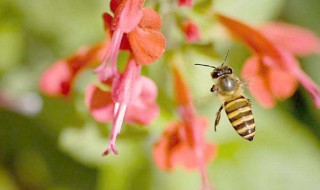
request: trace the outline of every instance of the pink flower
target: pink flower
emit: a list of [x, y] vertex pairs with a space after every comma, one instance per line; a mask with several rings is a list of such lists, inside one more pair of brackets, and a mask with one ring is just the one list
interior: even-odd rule
[[199, 41], [201, 38], [200, 31], [198, 25], [194, 22], [190, 20], [188, 20], [183, 23], [183, 29], [187, 42], [192, 43]]
[[[150, 64], [162, 56], [165, 49], [165, 37], [159, 32], [161, 25], [161, 20], [158, 14], [151, 9], [146, 8], [142, 8], [143, 1], [139, 0], [129, 0], [123, 1], [111, 0], [110, 7], [114, 14], [114, 17], [104, 13], [105, 28], [111, 27], [111, 42], [104, 59], [100, 65], [96, 70], [99, 74], [99, 77], [102, 82], [112, 80], [112, 98], [115, 104], [110, 104], [110, 95], [106, 96], [107, 100], [102, 100], [103, 104], [98, 104], [98, 108], [103, 107], [107, 110], [107, 116], [102, 116], [100, 111], [89, 106], [94, 117], [99, 119], [108, 121], [112, 117], [113, 125], [110, 137], [110, 143], [108, 148], [104, 153], [105, 156], [111, 152], [118, 153], [115, 144], [116, 138], [120, 131], [124, 119], [145, 123], [147, 123], [154, 119], [158, 114], [158, 108], [155, 102], [156, 88], [152, 87], [153, 91], [139, 91], [139, 89], [145, 89], [141, 85], [149, 84], [149, 87], [154, 86], [151, 82], [140, 77], [140, 66]], [[130, 59], [124, 74], [120, 74], [116, 65], [117, 59], [120, 49], [130, 51]], [[111, 117], [110, 110], [114, 110]], [[145, 118], [146, 114], [150, 118]], [[144, 92], [141, 94], [136, 92]], [[141, 95], [141, 99], [137, 98]], [[148, 114], [144, 113], [148, 110]], [[132, 109], [138, 109], [132, 111]]]
[[[157, 92], [157, 88], [151, 80], [145, 77], [140, 76], [140, 70], [142, 65], [147, 65], [152, 63], [161, 57], [165, 50], [165, 46], [166, 42], [163, 34], [159, 32], [161, 25], [161, 20], [158, 14], [150, 8], [142, 8], [143, 4], [143, 0], [127, 0], [123, 1], [117, 0], [110, 0], [110, 8], [114, 14], [114, 18], [107, 14], [103, 15], [107, 40], [111, 36], [110, 44], [84, 51], [79, 52], [71, 59], [59, 61], [50, 68], [44, 73], [40, 83], [40, 87], [43, 92], [49, 95], [68, 95], [73, 81], [77, 73], [82, 69], [93, 64], [90, 63], [103, 60], [96, 70], [99, 74], [100, 81], [111, 87], [111, 92], [105, 92], [94, 86], [90, 86], [87, 91], [86, 103], [95, 119], [101, 122], [108, 122], [112, 121], [112, 130], [110, 136], [110, 144], [108, 148], [104, 153], [105, 156], [111, 151], [117, 154], [118, 152], [115, 145], [116, 137], [120, 132], [123, 121], [124, 120], [130, 123], [148, 124], [156, 118], [159, 112], [158, 106], [155, 102]], [[126, 50], [130, 51], [130, 57], [124, 73], [120, 73], [117, 68], [117, 58], [120, 50]], [[106, 53], [101, 53], [104, 47], [108, 47]]]
[[73, 82], [78, 73], [84, 69], [90, 67], [94, 66], [99, 63], [103, 56], [103, 53], [108, 45], [107, 41], [103, 43], [100, 43], [91, 47], [79, 49], [75, 54], [68, 58], [64, 60], [60, 60], [56, 62], [47, 69], [42, 75], [40, 79], [39, 87], [41, 92], [49, 96], [57, 96], [55, 97], [67, 96], [70, 94]]
[[204, 136], [205, 130], [208, 126], [208, 120], [203, 117], [196, 116], [189, 92], [185, 83], [179, 70], [174, 66], [173, 70], [175, 93], [175, 98], [181, 119], [181, 121], [177, 121], [169, 124], [159, 141], [154, 145], [153, 156], [158, 167], [164, 170], [171, 170], [176, 166], [181, 165], [189, 169], [193, 169], [198, 168], [201, 174], [202, 180], [202, 189], [211, 189], [211, 187], [206, 171], [205, 167], [216, 154], [217, 149], [215, 145], [207, 143]]
[[[275, 106], [275, 99], [285, 99], [291, 97], [297, 89], [298, 82], [303, 86], [312, 97], [317, 108], [320, 108], [320, 89], [300, 67], [299, 63], [294, 56], [294, 54], [301, 55], [314, 52], [319, 52], [319, 39], [312, 33], [310, 31], [289, 25], [280, 23], [273, 23], [269, 25], [265, 25], [261, 30], [261, 32], [243, 23], [220, 14], [217, 15], [220, 21], [236, 36], [242, 40], [254, 51], [254, 55], [246, 61], [242, 71], [242, 77], [250, 82], [249, 85], [249, 89], [253, 95], [262, 106], [269, 108]], [[299, 43], [300, 48], [294, 47], [296, 45], [291, 42], [295, 39], [295, 43]]]
[[96, 70], [99, 73], [102, 80], [106, 80], [111, 77], [117, 75], [117, 69], [116, 65], [117, 61], [117, 57], [121, 48], [125, 50], [130, 50], [132, 55], [138, 64], [145, 65], [152, 63], [162, 55], [165, 49], [165, 38], [162, 33], [158, 32], [161, 26], [161, 20], [158, 14], [150, 8], [142, 8], [143, 4], [143, 0], [130, 0], [122, 1], [112, 0], [109, 5], [114, 14], [114, 18], [107, 14], [104, 15], [104, 19], [106, 27], [110, 26], [111, 28], [112, 36], [110, 45], [102, 62]]
[[289, 24], [280, 22], [272, 22], [261, 25], [258, 29], [262, 34], [274, 43], [280, 46], [295, 55], [302, 56], [307, 55], [311, 53], [320, 53], [320, 41], [319, 37], [312, 32], [304, 28]]
[[113, 122], [110, 138], [110, 143], [108, 149], [104, 152], [104, 156], [110, 153], [111, 150], [114, 154], [118, 154], [115, 144], [117, 135], [120, 133], [122, 124], [124, 120], [130, 123], [134, 123], [144, 125], [150, 124], [159, 114], [159, 108], [155, 101], [157, 96], [157, 88], [153, 81], [145, 77], [139, 76], [140, 66], [136, 64], [135, 60], [131, 58], [124, 73], [113, 79], [112, 82], [108, 81], [109, 85], [111, 83], [112, 87], [111, 91], [104, 91], [93, 85], [89, 86], [86, 93], [86, 104], [92, 115], [97, 121], [104, 122]]
[[193, 0], [179, 0], [178, 3], [179, 7], [180, 6], [192, 7], [193, 5]]
[[[124, 117], [124, 120], [129, 123], [143, 125], [147, 125], [151, 123], [157, 116], [159, 112], [159, 107], [155, 102], [157, 95], [157, 88], [153, 81], [146, 77], [141, 76], [137, 76], [134, 80], [134, 87], [132, 90], [132, 98], [134, 101], [127, 106], [127, 111]], [[115, 103], [113, 99], [113, 93], [117, 86], [113, 87], [112, 91], [104, 91], [98, 87], [94, 85], [90, 85], [86, 91], [86, 104], [95, 120], [102, 122], [112, 122], [113, 118], [114, 109]]]

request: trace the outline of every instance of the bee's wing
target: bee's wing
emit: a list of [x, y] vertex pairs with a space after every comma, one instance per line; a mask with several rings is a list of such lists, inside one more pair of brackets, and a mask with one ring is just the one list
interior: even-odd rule
[[252, 87], [251, 86], [251, 85], [253, 81], [257, 80], [257, 76], [251, 76], [251, 77], [244, 79], [241, 80], [241, 85], [245, 90]]

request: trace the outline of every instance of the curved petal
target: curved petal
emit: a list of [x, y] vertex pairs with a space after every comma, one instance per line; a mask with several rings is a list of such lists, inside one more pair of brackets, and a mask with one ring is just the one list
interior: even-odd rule
[[128, 106], [127, 111], [125, 117], [125, 121], [132, 123], [143, 125], [148, 125], [158, 117], [159, 113], [159, 107], [155, 102], [153, 103], [145, 104], [147, 103], [140, 101], [142, 100], [138, 100], [137, 102]]
[[114, 14], [113, 25], [114, 26], [113, 30], [117, 30], [119, 29], [125, 33], [128, 33], [132, 31], [139, 23], [142, 17], [142, 8], [144, 0], [124, 0], [117, 8], [117, 9]]
[[192, 7], [193, 5], [193, 0], [179, 0], [178, 3], [179, 7], [180, 6]]
[[[169, 124], [162, 136], [160, 140], [155, 144], [153, 151], [153, 156], [156, 163], [159, 168], [166, 170], [172, 169], [177, 166], [183, 166], [188, 169], [197, 169], [200, 163], [203, 164], [207, 164], [216, 154], [216, 148], [214, 145], [206, 143], [204, 137], [204, 130], [208, 125], [207, 119], [197, 117], [194, 124], [191, 128], [190, 132], [187, 125], [191, 123], [180, 122], [176, 122]], [[198, 129], [196, 135], [198, 136], [194, 136], [192, 129]], [[197, 144], [189, 143], [192, 142], [197, 142], [197, 138], [201, 143]], [[196, 154], [200, 152], [202, 156]], [[193, 134], [187, 134], [191, 132]]]
[[40, 83], [39, 85], [40, 91], [47, 95], [52, 96], [69, 96], [70, 92], [73, 82], [77, 74], [82, 70], [88, 67], [95, 66], [103, 56], [105, 48], [108, 44], [108, 42], [104, 42], [87, 48], [82, 48], [77, 51], [74, 55], [69, 58], [62, 60], [56, 62], [47, 69], [42, 75], [40, 79]]
[[248, 83], [249, 90], [255, 98], [263, 107], [270, 108], [274, 106], [275, 104], [275, 99], [271, 93], [270, 90], [268, 79], [268, 68], [264, 67], [263, 66], [259, 57], [255, 56], [253, 56], [246, 61], [242, 69], [242, 77], [245, 81], [249, 82]]
[[171, 163], [171, 159], [172, 153], [173, 155], [176, 150], [179, 150], [179, 148], [182, 144], [181, 145], [182, 141], [180, 139], [179, 134], [179, 130], [181, 123], [182, 122], [174, 122], [169, 124], [163, 133], [159, 141], [154, 145], [152, 155], [153, 153], [153, 158], [157, 166], [161, 169], [165, 170], [169, 170], [173, 169], [174, 166], [172, 162]]
[[287, 70], [291, 72], [302, 85], [312, 97], [316, 107], [319, 108], [320, 108], [320, 89], [317, 85], [300, 67], [298, 62], [292, 54], [287, 51], [283, 50], [284, 49], [279, 49], [279, 51], [281, 54], [281, 59], [283, 63]]
[[148, 78], [146, 77], [138, 77], [135, 82], [134, 85], [135, 86], [133, 91], [132, 98], [133, 101], [129, 104], [125, 118], [126, 121], [132, 123], [137, 123], [143, 125], [147, 125], [151, 123], [154, 119], [156, 119], [159, 114], [159, 107], [155, 101], [157, 96], [157, 88], [154, 82]]
[[128, 34], [128, 38], [131, 46], [133, 55], [138, 64], [145, 65], [153, 63], [155, 61], [161, 57], [165, 50], [165, 39], [164, 35], [160, 32], [153, 30], [145, 30], [140, 28], [136, 28], [134, 31]]
[[273, 68], [269, 70], [269, 84], [271, 92], [274, 96], [281, 99], [285, 99], [290, 97], [294, 94], [297, 89], [298, 85], [298, 82], [296, 78], [290, 71], [282, 69], [277, 68]]
[[39, 87], [41, 92], [47, 95], [52, 96], [65, 96], [69, 95], [72, 81], [73, 81], [74, 75], [74, 74], [70, 69], [67, 62], [63, 60], [62, 60], [55, 63], [48, 68], [42, 75], [40, 79]]
[[161, 26], [161, 21], [159, 15], [151, 9], [143, 9], [143, 16], [137, 28], [128, 34], [128, 38], [130, 43], [133, 55], [138, 64], [146, 65], [152, 63], [161, 57], [165, 50], [166, 41], [164, 35], [158, 31]]
[[216, 14], [216, 15], [224, 26], [226, 26], [230, 31], [233, 34], [242, 40], [251, 48], [258, 54], [261, 54], [269, 56], [278, 60], [280, 56], [273, 43], [268, 39], [259, 31], [239, 21], [226, 16], [221, 14]]
[[143, 11], [143, 15], [141, 20], [139, 24], [139, 27], [144, 29], [147, 30], [147, 29], [154, 30], [160, 30], [162, 23], [161, 24], [161, 19], [158, 13], [153, 10], [149, 8], [145, 8], [141, 11]]
[[303, 56], [312, 53], [320, 53], [320, 40], [318, 36], [310, 30], [300, 27], [280, 22], [271, 22], [261, 26], [258, 30], [262, 33], [269, 39], [275, 43], [279, 45], [290, 52], [294, 54]]
[[176, 65], [173, 65], [172, 70], [173, 77], [174, 83], [174, 98], [178, 106], [185, 106], [190, 105], [192, 104], [191, 95], [187, 86], [184, 80], [179, 68], [178, 69]]
[[96, 120], [100, 122], [110, 122], [113, 120], [113, 116], [114, 104], [111, 93], [109, 92], [103, 91], [96, 86], [94, 85], [89, 85], [86, 90], [85, 103], [86, 105], [89, 109], [91, 114], [95, 119]]
[[190, 43], [199, 41], [201, 39], [200, 30], [197, 24], [194, 22], [190, 20], [188, 20], [183, 23], [183, 31], [185, 35], [186, 40]]
[[110, 8], [113, 13], [115, 13], [118, 7], [119, 7], [123, 0], [111, 0], [110, 3]]
[[147, 102], [153, 102], [155, 101], [157, 97], [158, 91], [156, 84], [150, 79], [146, 77], [141, 76], [140, 78], [139, 76], [139, 81], [142, 85], [142, 89], [141, 91], [140, 98]]

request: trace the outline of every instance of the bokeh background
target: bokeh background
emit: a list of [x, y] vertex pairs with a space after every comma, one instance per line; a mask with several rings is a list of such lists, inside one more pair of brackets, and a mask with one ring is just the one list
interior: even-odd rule
[[[103, 23], [101, 17], [102, 13], [109, 10], [107, 0], [26, 0], [0, 0], [0, 186], [0, 190], [29, 189], [36, 190], [41, 189], [60, 190], [83, 189], [114, 190], [137, 189], [145, 190], [199, 189], [201, 181], [197, 171], [188, 171], [183, 168], [178, 168], [170, 172], [161, 171], [155, 166], [151, 155], [153, 144], [157, 140], [168, 123], [178, 117], [172, 102], [172, 79], [168, 70], [167, 59], [161, 59], [150, 66], [144, 67], [143, 72], [155, 81], [159, 89], [159, 95], [157, 101], [161, 107], [161, 115], [152, 125], [146, 127], [125, 125], [117, 143], [120, 154], [102, 157], [101, 154], [107, 146], [110, 124], [99, 124], [92, 119], [84, 105], [84, 92], [86, 87], [95, 77], [91, 71], [84, 72], [78, 77], [71, 97], [63, 99], [46, 97], [39, 92], [38, 85], [40, 74], [55, 60], [66, 57], [76, 51], [79, 47], [96, 43], [104, 39]], [[300, 87], [293, 97], [285, 101], [280, 101], [274, 109], [261, 108], [248, 93], [254, 104], [254, 112], [257, 128], [255, 140], [250, 143], [240, 138], [232, 128], [224, 114], [217, 133], [211, 127], [206, 135], [208, 140], [218, 145], [218, 155], [208, 166], [210, 180], [216, 190], [232, 190], [236, 189], [257, 190], [309, 190], [320, 189], [320, 112], [314, 107], [311, 97]], [[176, 1], [149, 1], [145, 5], [154, 7], [163, 19], [162, 31], [167, 37], [167, 53], [178, 54], [183, 65], [183, 71], [193, 94], [198, 113], [210, 117], [212, 125], [214, 117], [220, 103], [218, 99], [207, 95], [212, 83], [209, 70], [193, 66], [194, 63], [219, 64], [229, 48], [228, 64], [239, 74], [243, 63], [250, 54], [249, 49], [239, 42], [232, 41], [208, 13], [218, 11], [229, 15], [253, 25], [272, 20], [279, 20], [305, 27], [320, 35], [320, 0], [215, 0], [195, 1], [199, 11], [195, 13], [189, 9], [178, 7]], [[192, 17], [199, 25], [201, 30], [202, 42], [195, 45], [185, 44], [183, 34], [173, 18], [178, 16]], [[320, 55], [311, 55], [300, 59], [303, 69], [320, 85]], [[200, 10], [204, 6], [206, 11]]]

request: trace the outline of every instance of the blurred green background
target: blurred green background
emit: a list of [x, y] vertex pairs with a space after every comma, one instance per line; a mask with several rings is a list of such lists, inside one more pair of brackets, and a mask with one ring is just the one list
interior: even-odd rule
[[[143, 69], [143, 74], [147, 75], [155, 81], [159, 89], [158, 103], [161, 107], [161, 115], [152, 125], [145, 127], [125, 125], [117, 143], [120, 154], [101, 157], [101, 154], [107, 146], [110, 124], [97, 124], [90, 116], [84, 105], [84, 89], [95, 77], [91, 71], [83, 72], [77, 80], [72, 96], [66, 99], [48, 98], [38, 92], [38, 81], [42, 71], [56, 60], [70, 55], [82, 46], [96, 43], [104, 39], [103, 25], [101, 17], [102, 13], [108, 10], [108, 2], [103, 0], [86, 1], [82, 0], [0, 0], [0, 186], [0, 190], [23, 189], [43, 189], [58, 190], [81, 189], [117, 190], [134, 189], [170, 190], [177, 189], [189, 190], [199, 189], [201, 181], [197, 171], [187, 171], [180, 167], [170, 173], [158, 170], [151, 157], [153, 143], [158, 139], [168, 123], [177, 118], [172, 101], [172, 85], [166, 57], [170, 54], [175, 54], [183, 64], [183, 71], [192, 90], [199, 115], [207, 115], [212, 121], [220, 102], [215, 98], [203, 98], [210, 87], [212, 82], [209, 76], [209, 70], [194, 68], [193, 63], [217, 64], [222, 60], [227, 49], [232, 49], [227, 62], [239, 73], [243, 63], [250, 54], [248, 50], [243, 44], [225, 39], [208, 13], [216, 11], [228, 14], [254, 25], [265, 21], [280, 20], [309, 28], [320, 36], [320, 0], [214, 0], [196, 1], [196, 11], [177, 7], [175, 1], [147, 1], [146, 6], [154, 6], [163, 20], [163, 32], [167, 38], [167, 51], [164, 58]], [[263, 109], [253, 99], [257, 133], [253, 143], [246, 142], [237, 135], [228, 122], [226, 116], [222, 114], [222, 120], [216, 134], [211, 127], [207, 133], [207, 139], [219, 145], [218, 156], [208, 166], [210, 180], [216, 190], [232, 190], [236, 189], [257, 190], [283, 190], [320, 189], [320, 112], [314, 108], [312, 100], [304, 89], [300, 88], [290, 100], [279, 102], [274, 109]], [[184, 44], [183, 35], [173, 17], [190, 17], [200, 24], [203, 42], [196, 45]], [[320, 55], [311, 55], [300, 59], [303, 69], [320, 85]]]

